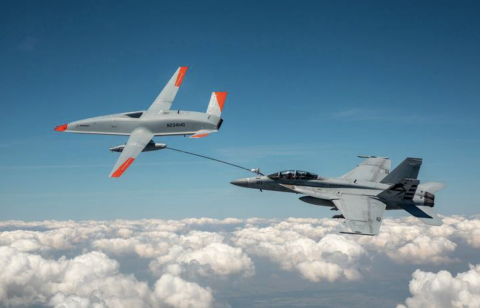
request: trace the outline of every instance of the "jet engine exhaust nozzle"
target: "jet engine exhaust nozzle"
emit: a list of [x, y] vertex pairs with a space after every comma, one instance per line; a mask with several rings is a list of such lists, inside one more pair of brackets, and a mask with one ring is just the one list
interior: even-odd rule
[[424, 198], [424, 202], [425, 206], [434, 207], [435, 195], [431, 193], [427, 192], [425, 192]]

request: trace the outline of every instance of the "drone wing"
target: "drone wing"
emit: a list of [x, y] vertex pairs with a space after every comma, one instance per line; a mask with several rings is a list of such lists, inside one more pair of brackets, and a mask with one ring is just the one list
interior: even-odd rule
[[170, 110], [172, 104], [185, 75], [188, 67], [179, 67], [161, 92], [152, 104], [148, 110], [158, 111], [165, 110]]
[[109, 177], [120, 177], [124, 172], [133, 162], [138, 155], [143, 151], [146, 146], [154, 136], [151, 132], [142, 128], [137, 128], [139, 129], [134, 130], [127, 142], [127, 143], [115, 165]]

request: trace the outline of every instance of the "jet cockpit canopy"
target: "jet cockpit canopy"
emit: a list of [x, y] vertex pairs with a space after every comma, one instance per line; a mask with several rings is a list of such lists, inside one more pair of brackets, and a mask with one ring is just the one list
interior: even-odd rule
[[268, 177], [272, 179], [297, 180], [313, 180], [318, 178], [318, 175], [309, 172], [297, 170], [287, 170], [285, 171], [278, 172], [270, 175]]

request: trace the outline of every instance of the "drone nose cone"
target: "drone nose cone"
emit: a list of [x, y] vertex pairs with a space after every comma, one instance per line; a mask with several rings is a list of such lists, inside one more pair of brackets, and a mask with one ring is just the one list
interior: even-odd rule
[[57, 131], [62, 132], [67, 130], [68, 126], [68, 124], [63, 124], [65, 125], [60, 125], [55, 127], [54, 131]]
[[248, 187], [248, 179], [237, 179], [239, 180], [235, 180], [231, 182], [230, 183], [237, 186], [244, 187]]

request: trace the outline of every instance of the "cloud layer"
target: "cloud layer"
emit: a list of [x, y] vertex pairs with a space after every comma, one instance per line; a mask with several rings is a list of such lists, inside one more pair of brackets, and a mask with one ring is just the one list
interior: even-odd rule
[[[11, 221], [0, 222], [0, 305], [20, 306], [39, 305], [50, 307], [202, 307], [228, 306], [228, 303], [215, 301], [216, 293], [209, 283], [225, 281], [242, 281], [255, 279], [258, 265], [255, 260], [271, 263], [277, 270], [292, 274], [312, 283], [331, 283], [368, 280], [370, 271], [376, 266], [375, 258], [383, 258], [397, 265], [432, 266], [445, 266], [462, 262], [456, 254], [460, 246], [473, 250], [480, 249], [480, 218], [444, 217], [444, 226], [432, 227], [422, 224], [413, 218], [385, 219], [379, 236], [367, 237], [338, 234], [345, 228], [340, 220], [291, 218], [283, 220], [253, 218], [242, 220], [233, 218], [220, 220], [206, 218], [178, 220], [102, 221], [55, 221], [33, 222]], [[446, 307], [479, 307], [480, 281], [480, 265], [455, 276], [446, 271], [440, 271], [436, 274], [419, 270], [415, 271], [410, 286], [410, 296], [402, 307], [423, 307], [434, 298], [441, 298]], [[122, 270], [124, 260], [135, 260], [139, 264], [145, 264], [141, 274]]]
[[398, 305], [397, 308], [447, 308], [456, 307], [460, 308], [465, 307], [480, 307], [480, 264], [475, 266], [470, 265], [470, 270], [460, 273], [453, 277], [451, 273], [447, 271], [441, 271], [437, 273], [427, 272], [416, 270], [413, 274], [413, 278], [409, 286], [410, 291], [413, 296], [406, 300], [406, 305]]

